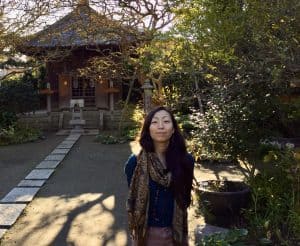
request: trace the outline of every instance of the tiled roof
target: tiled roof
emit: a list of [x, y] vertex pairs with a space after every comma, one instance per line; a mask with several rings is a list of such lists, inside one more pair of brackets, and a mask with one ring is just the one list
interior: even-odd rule
[[97, 12], [88, 5], [79, 5], [78, 7], [58, 21], [32, 36], [27, 38], [26, 46], [38, 48], [71, 47], [98, 45], [118, 45], [122, 39], [129, 41], [134, 41], [134, 36], [133, 31], [130, 35], [130, 29], [126, 28], [126, 29], [118, 22], [114, 20], [111, 20]]

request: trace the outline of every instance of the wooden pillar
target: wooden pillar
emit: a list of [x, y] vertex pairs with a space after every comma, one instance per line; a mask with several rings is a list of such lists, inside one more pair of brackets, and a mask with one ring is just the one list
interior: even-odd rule
[[[114, 94], [115, 93], [111, 92], [109, 94], [109, 109], [112, 113], [114, 110]], [[109, 88], [113, 88], [113, 82], [111, 79], [109, 82]]]
[[59, 77], [59, 108], [61, 109], [68, 108], [69, 110], [71, 95], [71, 87], [72, 89], [71, 80], [71, 76], [68, 74], [60, 74]]
[[105, 109], [107, 110], [109, 106], [108, 104], [109, 98], [108, 100], [108, 95], [105, 91], [108, 87], [108, 81], [103, 79], [98, 81], [97, 82], [95, 86], [95, 97], [96, 107], [100, 108], [101, 109]]
[[51, 94], [47, 94], [47, 113], [50, 114], [51, 112]]
[[47, 99], [47, 113], [50, 114], [51, 112], [51, 94], [53, 93], [50, 93], [51, 87], [50, 89], [50, 84], [48, 81], [47, 86], [48, 91], [49, 89], [49, 93], [46, 95]]

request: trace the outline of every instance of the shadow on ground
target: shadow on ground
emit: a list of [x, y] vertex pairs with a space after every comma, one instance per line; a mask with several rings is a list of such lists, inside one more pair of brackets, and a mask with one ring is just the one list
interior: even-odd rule
[[130, 144], [110, 145], [104, 145], [94, 142], [92, 136], [82, 136], [52, 176], [42, 188], [34, 200], [28, 205], [23, 214], [15, 224], [5, 235], [0, 245], [105, 245], [128, 245], [127, 226], [127, 217], [125, 209], [125, 204], [127, 193], [127, 185], [123, 170], [125, 162], [131, 152]]

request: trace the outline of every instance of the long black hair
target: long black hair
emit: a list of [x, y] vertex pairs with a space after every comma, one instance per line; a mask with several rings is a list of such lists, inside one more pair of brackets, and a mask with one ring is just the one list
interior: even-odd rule
[[169, 144], [166, 151], [166, 162], [168, 170], [172, 173], [171, 189], [174, 194], [175, 198], [178, 203], [180, 207], [185, 208], [189, 206], [191, 202], [191, 194], [193, 175], [193, 159], [187, 152], [185, 141], [181, 133], [176, 120], [174, 116], [170, 110], [164, 107], [160, 106], [152, 110], [145, 118], [141, 133], [139, 142], [143, 149], [148, 152], [155, 152], [154, 144], [149, 131], [152, 119], [157, 112], [163, 110], [169, 113], [173, 124], [174, 129], [174, 133], [170, 139]]

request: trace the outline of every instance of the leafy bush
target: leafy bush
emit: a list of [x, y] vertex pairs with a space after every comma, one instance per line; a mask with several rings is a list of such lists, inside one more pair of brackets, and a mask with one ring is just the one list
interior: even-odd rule
[[125, 105], [125, 101], [119, 101], [117, 105], [118, 108], [122, 108], [122, 121], [120, 122], [119, 129], [122, 132], [120, 133], [125, 132], [130, 129], [134, 129], [138, 128], [139, 130], [142, 125], [144, 118], [144, 113], [143, 109], [142, 102], [139, 102], [135, 104], [130, 104], [132, 103]]
[[28, 126], [20, 124], [15, 124], [13, 125], [8, 126], [10, 127], [0, 129], [0, 146], [3, 145], [17, 144], [34, 141], [38, 139], [41, 135], [41, 131], [38, 129], [32, 128]]
[[124, 143], [130, 141], [135, 140], [139, 131], [139, 128], [131, 127], [125, 127], [121, 133], [122, 134], [114, 133], [103, 133], [96, 136], [95, 141], [104, 144], [113, 144]]
[[17, 120], [17, 114], [33, 110], [37, 108], [38, 104], [38, 96], [37, 92], [34, 88], [33, 83], [29, 82], [24, 83], [22, 79], [18, 79], [14, 80], [4, 81], [0, 88], [0, 128], [5, 128], [6, 130], [9, 126], [13, 126]]
[[38, 95], [32, 83], [28, 82], [23, 84], [22, 80], [10, 80], [12, 81], [7, 81], [2, 84], [0, 88], [0, 112], [8, 112], [21, 113], [31, 111], [35, 109], [38, 105]]
[[96, 136], [95, 141], [98, 142], [102, 143], [103, 144], [112, 144], [123, 143], [124, 140], [120, 138], [110, 134], [100, 134]]
[[129, 141], [134, 140], [136, 139], [140, 131], [140, 128], [134, 125], [132, 126], [128, 126], [123, 129], [121, 133], [121, 137], [122, 137]]
[[300, 137], [300, 130], [298, 126], [300, 125], [300, 98], [296, 99], [298, 100], [294, 100], [288, 103], [284, 103], [280, 105], [280, 120], [281, 126], [279, 130], [281, 134], [284, 137]]
[[13, 112], [2, 111], [2, 113], [0, 110], [0, 129], [3, 128], [5, 129], [9, 127], [10, 126], [14, 125], [17, 121], [17, 117], [15, 113]]
[[100, 142], [103, 144], [112, 144], [123, 143], [134, 140], [136, 139], [139, 133], [144, 117], [144, 113], [142, 109], [140, 104], [132, 105], [134, 104], [128, 104], [125, 109], [123, 103], [125, 102], [119, 102], [118, 108], [119, 107], [123, 108], [123, 113], [122, 111], [123, 116], [119, 131], [112, 132], [108, 132], [97, 135], [95, 139], [96, 142]]
[[180, 111], [175, 114], [175, 117], [178, 123], [178, 125], [184, 135], [189, 138], [190, 136], [191, 138], [191, 131], [195, 129], [195, 125], [194, 122], [192, 122], [189, 116], [189, 114], [184, 114]]
[[247, 245], [246, 242], [246, 238], [249, 232], [245, 229], [233, 229], [223, 233], [215, 233], [211, 235], [205, 236], [200, 242], [196, 242], [196, 246], [240, 246]]
[[252, 204], [246, 212], [246, 216], [249, 222], [249, 230], [253, 238], [264, 238], [273, 242], [273, 244], [280, 244], [291, 245], [298, 240], [300, 240], [300, 162], [296, 160], [294, 152], [290, 149], [281, 149], [274, 147], [266, 152], [264, 147], [264, 152], [263, 161], [264, 165], [261, 169], [260, 173], [253, 177], [249, 180], [252, 191]]
[[256, 154], [257, 147], [260, 140], [272, 135], [277, 123], [276, 121], [277, 103], [274, 95], [271, 96], [273, 90], [272, 85], [262, 81], [256, 82], [246, 75], [242, 84], [240, 80], [230, 82], [226, 85], [215, 85], [207, 96], [208, 100], [206, 104], [205, 114], [195, 111], [192, 117], [192, 121], [197, 125], [197, 130], [195, 130], [193, 135], [197, 137], [203, 145], [207, 148], [209, 152], [214, 152], [218, 153], [222, 156], [228, 156], [235, 159], [240, 158], [252, 159]]

